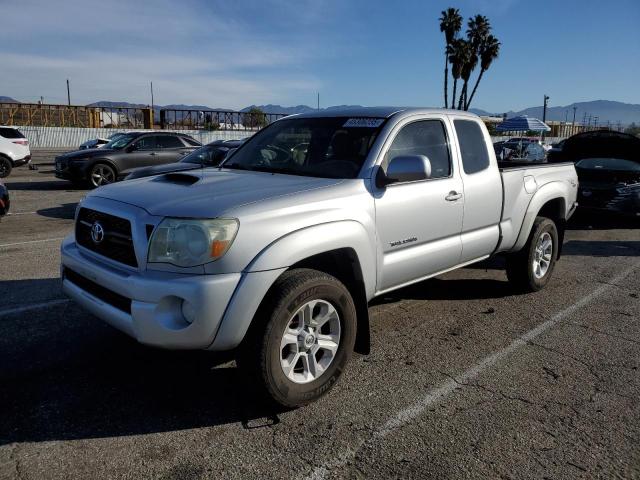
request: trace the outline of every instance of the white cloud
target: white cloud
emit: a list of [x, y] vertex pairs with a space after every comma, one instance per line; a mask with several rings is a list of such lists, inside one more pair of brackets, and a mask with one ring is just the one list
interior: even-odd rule
[[[278, 21], [293, 26], [288, 30], [273, 31], [260, 27], [262, 19], [230, 12], [223, 3], [209, 2], [198, 4], [191, 0], [184, 2], [157, 0], [126, 1], [68, 0], [62, 1], [22, 0], [19, 8], [3, 9], [3, 27], [0, 31], [0, 65], [4, 74], [0, 77], [0, 95], [9, 95], [25, 101], [33, 101], [43, 94], [45, 101], [62, 102], [66, 100], [66, 78], [71, 79], [73, 103], [87, 103], [98, 100], [119, 100], [143, 103], [149, 102], [149, 82], [153, 80], [157, 103], [194, 103], [233, 108], [255, 103], [283, 101], [318, 90], [320, 81], [304, 72], [304, 62], [326, 55], [327, 48], [318, 49], [317, 34], [308, 27], [321, 21], [320, 2], [304, 1], [295, 8], [284, 9], [283, 0], [270, 0], [269, 6], [286, 12], [278, 16]], [[25, 38], [25, 25], [30, 34]], [[255, 8], [265, 8], [263, 3]]]

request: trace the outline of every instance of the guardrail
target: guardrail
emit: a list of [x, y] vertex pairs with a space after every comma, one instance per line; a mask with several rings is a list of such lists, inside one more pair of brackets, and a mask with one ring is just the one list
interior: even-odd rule
[[245, 112], [221, 110], [166, 109], [161, 109], [159, 113], [159, 121], [161, 129], [169, 129], [174, 130], [178, 129], [207, 130], [233, 130], [256, 131], [278, 119], [286, 116], [286, 114], [272, 113], [266, 113], [259, 111], [251, 111]]

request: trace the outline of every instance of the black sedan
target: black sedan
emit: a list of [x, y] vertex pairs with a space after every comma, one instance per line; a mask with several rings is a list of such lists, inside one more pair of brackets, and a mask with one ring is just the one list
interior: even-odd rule
[[138, 168], [133, 170], [125, 179], [127, 180], [161, 174], [179, 172], [197, 169], [205, 167], [214, 167], [220, 164], [227, 156], [231, 152], [240, 146], [245, 140], [233, 140], [225, 141], [219, 140], [208, 144], [194, 151], [176, 163]]
[[67, 153], [56, 158], [55, 175], [59, 178], [69, 180], [78, 184], [85, 184], [92, 188], [111, 183], [124, 178], [134, 169], [139, 167], [160, 165], [174, 163], [202, 145], [188, 135], [170, 132], [132, 132], [114, 139], [99, 149], [90, 149]]
[[636, 161], [632, 160], [615, 158], [588, 158], [577, 161], [576, 165], [579, 181], [578, 204], [583, 208], [606, 210], [626, 215], [640, 216], [640, 160]]
[[10, 199], [8, 190], [6, 186], [0, 181], [0, 217], [4, 216], [9, 212], [10, 206]]

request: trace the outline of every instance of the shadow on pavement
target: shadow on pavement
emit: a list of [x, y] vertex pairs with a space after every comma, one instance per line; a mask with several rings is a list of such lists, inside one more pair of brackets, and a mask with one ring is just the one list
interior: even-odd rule
[[567, 230], [604, 230], [627, 229], [640, 229], [640, 218], [636, 217], [624, 216], [612, 212], [578, 209], [569, 221], [567, 225]]
[[[230, 355], [198, 351], [167, 351], [143, 346], [88, 314], [70, 302], [49, 308], [2, 317], [0, 324], [0, 445], [8, 443], [108, 437], [170, 431], [241, 422], [246, 428], [256, 428], [278, 423], [277, 415], [283, 411], [258, 398], [244, 375], [239, 375]], [[49, 280], [0, 281], [0, 291], [8, 287], [29, 289], [50, 288]]]
[[492, 279], [449, 279], [433, 278], [383, 295], [370, 302], [370, 306], [393, 303], [403, 300], [467, 300], [500, 298], [519, 294], [508, 282], [505, 277], [504, 281]]
[[9, 180], [4, 182], [11, 193], [12, 190], [19, 191], [83, 191], [87, 189], [81, 186], [76, 186], [71, 182], [64, 180], [57, 180], [53, 179], [51, 180], [47, 180], [41, 181], [39, 180], [31, 182], [19, 181], [11, 181]]
[[62, 204], [61, 206], [48, 208], [37, 210], [37, 214], [43, 216], [50, 218], [63, 219], [73, 220], [74, 218], [77, 202], [76, 202]]

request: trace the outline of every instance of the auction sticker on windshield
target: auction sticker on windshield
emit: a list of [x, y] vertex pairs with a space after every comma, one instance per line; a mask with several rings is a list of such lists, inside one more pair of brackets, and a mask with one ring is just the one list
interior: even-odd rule
[[381, 118], [349, 118], [343, 126], [344, 128], [353, 127], [376, 128], [380, 126], [385, 120]]

